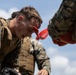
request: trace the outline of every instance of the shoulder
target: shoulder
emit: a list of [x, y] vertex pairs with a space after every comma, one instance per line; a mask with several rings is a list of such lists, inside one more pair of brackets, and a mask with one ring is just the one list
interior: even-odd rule
[[5, 24], [6, 26], [6, 19], [5, 19], [1, 17], [0, 18], [0, 27], [4, 27]]
[[0, 18], [0, 22], [5, 21], [7, 20], [1, 17]]
[[0, 18], [0, 33], [1, 35], [4, 29], [4, 24], [3, 26], [5, 19], [1, 17]]
[[31, 42], [32, 46], [34, 49], [35, 50], [39, 50], [44, 49], [44, 48], [41, 43], [42, 42], [40, 42], [35, 39], [31, 38]]
[[1, 34], [9, 39], [12, 39], [12, 34], [9, 28], [8, 27], [8, 21], [7, 23], [8, 20], [1, 17], [0, 18], [0, 26]]
[[42, 45], [41, 42], [40, 42], [35, 39], [31, 38], [31, 43], [34, 45]]

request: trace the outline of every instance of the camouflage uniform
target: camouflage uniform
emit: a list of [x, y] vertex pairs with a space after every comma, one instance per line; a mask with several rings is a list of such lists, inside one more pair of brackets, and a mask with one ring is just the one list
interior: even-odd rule
[[[13, 37], [11, 32], [9, 28], [8, 29], [9, 21], [2, 18], [0, 18], [0, 64], [1, 64], [5, 56], [10, 52], [15, 49], [19, 48], [19, 42], [20, 44], [19, 40]], [[1, 65], [0, 67], [1, 69]]]
[[54, 16], [49, 22], [48, 28], [49, 34], [52, 38], [53, 39], [59, 39], [59, 36], [64, 34], [69, 31], [73, 32], [72, 33], [72, 38], [75, 42], [76, 40], [76, 0], [63, 0], [63, 1], [59, 9], [55, 15]]
[[[20, 53], [17, 55], [15, 55], [16, 51], [13, 51], [7, 55], [3, 62], [2, 67], [7, 67], [5, 66], [14, 68], [14, 66], [18, 66], [16, 68], [20, 70], [18, 71], [20, 71], [22, 75], [34, 75], [35, 61], [37, 62], [38, 68], [40, 71], [43, 67], [44, 68], [48, 71], [48, 74], [50, 75], [50, 71], [51, 67], [50, 64], [50, 60], [46, 53], [44, 48], [42, 46], [40, 42], [36, 41], [36, 40], [31, 38], [29, 39], [30, 38], [25, 38], [22, 43], [21, 50], [20, 48]], [[12, 65], [14, 64], [12, 64], [11, 63], [13, 59], [14, 61], [14, 62], [12, 62], [17, 64]], [[15, 57], [15, 58], [11, 58], [11, 56]], [[7, 58], [10, 57], [10, 60]], [[18, 61], [16, 62], [15, 62], [15, 60], [16, 60]], [[17, 59], [16, 57], [17, 57], [19, 58]]]

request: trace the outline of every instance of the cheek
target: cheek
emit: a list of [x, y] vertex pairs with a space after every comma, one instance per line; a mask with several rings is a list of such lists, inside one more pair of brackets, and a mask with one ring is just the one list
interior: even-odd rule
[[20, 24], [16, 26], [15, 29], [16, 31], [20, 31], [22, 29], [22, 25]]
[[16, 35], [21, 35], [22, 34], [24, 29], [22, 28], [24, 27], [20, 26], [15, 29]]
[[26, 26], [22, 24], [22, 25], [19, 26], [18, 31], [21, 32], [19, 31], [23, 32], [28, 28]]

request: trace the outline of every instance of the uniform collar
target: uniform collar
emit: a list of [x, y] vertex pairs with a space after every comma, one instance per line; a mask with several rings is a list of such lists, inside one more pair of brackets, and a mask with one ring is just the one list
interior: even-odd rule
[[10, 20], [5, 21], [7, 22], [7, 26], [6, 27], [8, 34], [8, 39], [11, 40], [12, 40], [13, 36], [8, 26], [9, 26], [10, 22]]

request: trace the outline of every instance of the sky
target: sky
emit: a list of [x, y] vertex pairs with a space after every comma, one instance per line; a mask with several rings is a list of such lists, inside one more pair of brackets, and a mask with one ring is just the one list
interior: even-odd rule
[[[41, 42], [43, 46], [46, 50], [47, 55], [50, 57], [51, 67], [51, 74], [49, 75], [76, 75], [76, 44], [69, 44], [65, 46], [60, 47], [57, 45], [53, 44], [52, 40], [50, 36], [49, 36], [44, 40], [38, 40]], [[42, 27], [41, 25], [40, 31], [46, 28], [47, 28], [49, 21], [54, 15], [57, 11], [62, 1], [63, 0], [0, 0], [0, 17], [2, 17], [6, 18], [6, 19], [10, 17], [12, 12], [20, 10], [22, 7], [28, 6], [32, 6], [36, 8], [40, 14], [43, 20]], [[37, 66], [35, 68], [35, 74], [33, 75], [37, 75], [38, 71]], [[34, 36], [35, 38], [35, 35], [31, 35]]]

